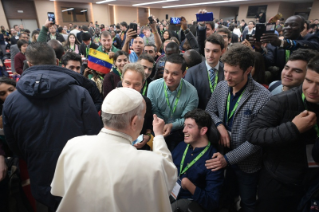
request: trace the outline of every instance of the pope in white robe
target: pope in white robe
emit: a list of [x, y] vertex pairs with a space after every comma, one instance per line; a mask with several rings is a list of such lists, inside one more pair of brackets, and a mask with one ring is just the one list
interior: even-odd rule
[[[76, 137], [68, 141], [61, 154], [57, 163], [55, 174], [51, 186], [51, 194], [63, 197], [57, 211], [64, 212], [100, 212], [104, 211], [115, 212], [167, 212], [171, 211], [169, 196], [177, 179], [177, 170], [172, 160], [171, 154], [161, 134], [164, 125], [164, 121], [155, 116], [153, 123], [155, 135], [153, 143], [153, 152], [149, 151], [141, 151], [132, 146], [132, 141], [136, 139], [141, 129], [143, 122], [134, 118], [129, 126], [131, 133], [124, 133], [105, 126], [97, 136], [84, 136]], [[126, 88], [118, 88], [109, 93], [105, 99], [102, 106], [102, 112], [110, 114], [123, 114], [133, 110], [145, 103], [140, 93], [132, 89]], [[121, 102], [120, 106], [115, 107], [115, 102]]]

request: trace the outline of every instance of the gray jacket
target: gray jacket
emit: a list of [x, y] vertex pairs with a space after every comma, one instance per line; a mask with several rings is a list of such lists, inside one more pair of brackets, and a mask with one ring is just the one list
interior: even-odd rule
[[[268, 102], [270, 95], [269, 91], [264, 87], [249, 77], [247, 86], [239, 103], [237, 109], [234, 114], [231, 134], [230, 151], [226, 155], [230, 164], [237, 164], [241, 170], [247, 173], [253, 173], [261, 169], [261, 147], [249, 143], [246, 139], [246, 131], [249, 124], [266, 103]], [[214, 124], [221, 122], [224, 124], [224, 119], [228, 93], [229, 93], [229, 87], [226, 81], [222, 81], [217, 85], [216, 89], [212, 94], [211, 98], [207, 105], [206, 110], [211, 116]]]

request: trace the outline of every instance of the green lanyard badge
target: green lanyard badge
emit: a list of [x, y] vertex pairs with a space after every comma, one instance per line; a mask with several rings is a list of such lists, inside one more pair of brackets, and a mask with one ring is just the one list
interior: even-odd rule
[[164, 82], [164, 91], [167, 104], [172, 112], [171, 115], [172, 117], [176, 109], [181, 93], [182, 85], [183, 85], [183, 81], [181, 79], [180, 86], [180, 87], [178, 91], [177, 98], [175, 101], [173, 110], [171, 110], [171, 107], [168, 99], [167, 92], [167, 87], [164, 80], [163, 84]]
[[[304, 105], [306, 109], [307, 111], [308, 109], [308, 108], [305, 101], [306, 98], [303, 92], [302, 94], [302, 98]], [[319, 137], [319, 129], [318, 124], [315, 124], [314, 127], [315, 131], [316, 129], [317, 137]]]
[[215, 78], [214, 83], [214, 87], [212, 86], [209, 74], [209, 70], [208, 73], [208, 79], [210, 87], [211, 92], [212, 94], [215, 89], [217, 85], [218, 81], [218, 70], [216, 75]]
[[183, 155], [180, 166], [180, 175], [184, 174], [190, 167], [194, 164], [206, 153], [209, 148], [211, 144], [209, 141], [208, 144], [204, 150], [192, 161], [184, 168], [184, 171], [183, 169], [184, 161], [189, 147], [189, 143], [187, 146], [183, 154]]
[[143, 90], [142, 95], [145, 96], [145, 94], [147, 86], [147, 82], [146, 80], [143, 88]]
[[286, 62], [288, 62], [290, 55], [290, 50], [285, 50], [285, 56]]
[[231, 112], [232, 113], [229, 113], [230, 107], [230, 93], [228, 94], [227, 103], [227, 124], [229, 120], [230, 120], [237, 108], [241, 98], [242, 98], [242, 96], [245, 90], [244, 90], [239, 97], [236, 103]]

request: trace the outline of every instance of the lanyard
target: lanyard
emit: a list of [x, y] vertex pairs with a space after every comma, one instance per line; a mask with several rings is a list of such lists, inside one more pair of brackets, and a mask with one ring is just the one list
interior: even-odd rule
[[145, 96], [145, 94], [147, 86], [147, 82], [146, 80], [144, 86], [143, 90], [142, 95]]
[[87, 46], [86, 51], [86, 57], [88, 57], [89, 53], [89, 48]]
[[75, 51], [75, 43], [72, 49], [71, 45], [70, 48], [72, 51]]
[[245, 90], [244, 90], [239, 97], [236, 103], [231, 112], [232, 113], [229, 113], [230, 105], [230, 92], [229, 92], [227, 100], [227, 122], [230, 120], [237, 108], [241, 98], [242, 98], [242, 96]]
[[[181, 79], [181, 81], [180, 87], [178, 91], [177, 98], [175, 101], [173, 110], [171, 114], [172, 117], [176, 109], [181, 93], [182, 85], [183, 81]], [[167, 104], [169, 107], [171, 111], [171, 107], [168, 99], [167, 92], [167, 88], [164, 80], [163, 84], [164, 82], [164, 90], [165, 96], [167, 103]]]
[[210, 88], [212, 94], [215, 89], [217, 85], [218, 81], [218, 70], [217, 73], [215, 77], [214, 86], [215, 87], [212, 86], [209, 74], [209, 70], [208, 73], [208, 77]]
[[[318, 124], [316, 124], [314, 125], [314, 129], [315, 129], [317, 133], [317, 137], [319, 137], [319, 129]], [[307, 110], [308, 110], [307, 107], [305, 100], [305, 96], [303, 92], [302, 94], [302, 98], [304, 105], [306, 109]]]
[[185, 157], [187, 153], [189, 147], [189, 143], [187, 146], [183, 154], [183, 155], [180, 166], [180, 175], [184, 174], [190, 167], [194, 164], [206, 153], [209, 148], [211, 144], [209, 141], [208, 144], [204, 150], [193, 160], [184, 168], [184, 171], [183, 168]]
[[285, 50], [285, 56], [286, 62], [288, 62], [290, 55], [290, 50]]

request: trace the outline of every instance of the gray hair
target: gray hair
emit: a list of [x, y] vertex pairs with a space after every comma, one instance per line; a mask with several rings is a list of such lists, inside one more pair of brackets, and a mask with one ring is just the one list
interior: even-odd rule
[[146, 79], [145, 75], [144, 68], [140, 63], [130, 63], [126, 64], [123, 68], [122, 73], [122, 80], [127, 70], [135, 71], [136, 72], [140, 74], [141, 74], [142, 78], [142, 82], [144, 83]]
[[104, 126], [106, 126], [115, 129], [122, 130], [127, 128], [129, 124], [136, 115], [139, 118], [137, 119], [142, 119], [143, 117], [142, 111], [144, 110], [145, 106], [145, 104], [141, 104], [141, 105], [131, 111], [128, 112], [123, 114], [111, 114], [103, 112], [102, 113], [102, 119]]

